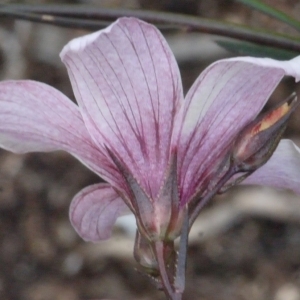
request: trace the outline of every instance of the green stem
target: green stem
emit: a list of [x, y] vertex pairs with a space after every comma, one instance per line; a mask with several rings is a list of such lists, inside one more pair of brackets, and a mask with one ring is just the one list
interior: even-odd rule
[[219, 21], [173, 13], [144, 11], [140, 10], [107, 9], [92, 6], [68, 5], [0, 5], [0, 16], [27, 20], [61, 26], [83, 28], [92, 30], [96, 30], [110, 22], [120, 17], [127, 16], [131, 16], [139, 18], [149, 22], [171, 25], [175, 28], [185, 28], [191, 31], [195, 31], [228, 37], [255, 43], [257, 44], [300, 52], [300, 40], [291, 36], [281, 35], [275, 33], [255, 30], [248, 27]]
[[300, 21], [296, 20], [290, 16], [281, 11], [270, 6], [260, 1], [256, 0], [236, 0], [236, 1], [244, 4], [263, 13], [283, 22], [289, 25], [299, 31], [300, 31]]
[[228, 181], [236, 172], [237, 171], [233, 168], [229, 168], [229, 170], [227, 172], [218, 182], [212, 189], [205, 194], [203, 198], [199, 201], [198, 205], [194, 208], [192, 212], [190, 212], [189, 222], [189, 226], [191, 229], [192, 225], [198, 216], [200, 211], [203, 207], [203, 206], [207, 204], [209, 200], [213, 198], [218, 192]]
[[161, 279], [164, 291], [169, 300], [181, 300], [181, 298], [177, 298], [177, 297], [174, 292], [172, 286], [170, 282], [165, 263], [165, 253], [164, 242], [160, 241], [156, 241], [154, 244], [154, 250], [156, 257], [160, 274]]
[[188, 243], [189, 225], [189, 221], [188, 210], [187, 212], [186, 210], [184, 219], [181, 233], [179, 246], [177, 260], [177, 264], [176, 273], [175, 277], [174, 284], [175, 293], [182, 295], [184, 291], [185, 287], [185, 279], [186, 267], [187, 255]]

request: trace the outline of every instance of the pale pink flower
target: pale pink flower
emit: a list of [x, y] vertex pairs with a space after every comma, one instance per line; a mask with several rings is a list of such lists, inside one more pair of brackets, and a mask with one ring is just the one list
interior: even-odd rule
[[[246, 125], [255, 119], [284, 75], [292, 76], [298, 81], [300, 77], [300, 56], [289, 61], [244, 57], [217, 61], [204, 70], [184, 97], [179, 69], [172, 53], [163, 36], [154, 26], [133, 18], [121, 18], [106, 29], [73, 40], [65, 46], [61, 53], [62, 61], [67, 67], [78, 106], [57, 90], [45, 84], [32, 81], [5, 81], [0, 84], [0, 144], [2, 148], [18, 153], [60, 150], [68, 151], [107, 182], [86, 187], [74, 197], [70, 210], [70, 220], [82, 239], [95, 242], [109, 237], [116, 219], [130, 209], [136, 215], [139, 228], [149, 236], [162, 237], [173, 219], [180, 218], [180, 212], [198, 192], [207, 193], [209, 186], [222, 171], [221, 166], [236, 137]], [[270, 160], [242, 183], [249, 184], [258, 184], [290, 189], [300, 194], [300, 159], [299, 150], [290, 140], [282, 140]], [[180, 219], [173, 229], [180, 227]]]

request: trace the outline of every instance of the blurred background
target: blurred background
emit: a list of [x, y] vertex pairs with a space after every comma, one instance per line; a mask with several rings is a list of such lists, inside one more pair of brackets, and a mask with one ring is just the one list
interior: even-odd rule
[[[0, 300], [42, 300], [123, 299], [136, 300], [165, 299], [163, 294], [156, 291], [148, 279], [136, 270], [137, 266], [133, 258], [134, 222], [128, 218], [119, 221], [112, 238], [108, 241], [96, 244], [82, 242], [71, 226], [68, 217], [68, 207], [73, 196], [84, 187], [101, 180], [67, 153], [61, 152], [16, 155], [0, 149]], [[287, 191], [275, 191], [268, 188], [238, 187], [214, 199], [204, 208], [191, 233], [188, 253], [187, 284], [184, 299], [214, 300], [300, 300], [300, 198]], [[68, 29], [0, 18], [0, 79], [32, 79], [48, 83], [74, 99], [67, 73], [58, 55], [63, 46], [72, 38], [83, 35], [88, 31]], [[299, 33], [277, 21], [230, 0], [113, 0], [51, 1], [43, 0], [5, 1], [0, 3], [30, 3], [34, 4], [51, 3], [87, 4], [105, 7], [142, 9], [177, 12], [238, 23], [295, 35]], [[164, 33], [178, 61], [186, 92], [203, 69], [215, 60], [233, 55], [220, 47], [215, 43], [220, 37], [178, 30]], [[264, 0], [269, 4], [297, 18], [300, 14], [300, 0]], [[300, 88], [286, 78], [271, 98], [269, 106], [285, 98], [293, 91]], [[299, 145], [300, 123], [300, 109], [292, 115], [286, 135]]]

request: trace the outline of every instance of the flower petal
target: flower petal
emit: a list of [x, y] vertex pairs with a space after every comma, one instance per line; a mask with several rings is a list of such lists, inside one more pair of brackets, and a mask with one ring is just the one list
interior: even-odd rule
[[108, 239], [111, 235], [112, 228], [119, 216], [129, 212], [129, 210], [124, 202], [109, 184], [100, 183], [86, 187], [73, 198], [70, 208], [69, 214], [71, 222], [77, 233], [86, 241], [96, 242], [101, 240]]
[[178, 67], [173, 55], [161, 33], [154, 26], [133, 18], [121, 18], [106, 29], [72, 41], [62, 50], [61, 57], [68, 69], [76, 98], [83, 113], [87, 127], [95, 142], [102, 146], [106, 145], [127, 167], [145, 190], [153, 197], [157, 195], [169, 158], [170, 144], [175, 112], [179, 102], [183, 100], [181, 80]]
[[263, 107], [269, 97], [284, 75], [292, 75], [299, 81], [300, 75], [300, 56], [293, 60], [284, 62], [277, 61], [270, 59], [248, 58], [237, 58], [218, 61], [207, 68], [198, 78], [186, 96], [186, 100], [176, 120], [176, 126], [172, 143], [174, 147], [179, 144], [178, 156], [179, 176], [182, 202], [186, 203], [203, 182], [213, 176], [233, 139], [246, 124], [256, 117]]
[[118, 174], [101, 150], [94, 144], [86, 128], [81, 115], [77, 106], [61, 93], [57, 90], [45, 84], [27, 80], [29, 81], [5, 81], [0, 83], [0, 147], [16, 153], [22, 153], [34, 151], [43, 151], [64, 150], [69, 152], [79, 159], [91, 169], [106, 179], [112, 181], [116, 181]]
[[256, 171], [244, 181], [241, 183], [249, 185], [253, 184], [270, 186], [283, 189], [292, 189], [295, 193], [300, 194], [300, 150], [292, 141], [288, 140], [281, 140], [277, 148], [272, 156], [268, 162]]

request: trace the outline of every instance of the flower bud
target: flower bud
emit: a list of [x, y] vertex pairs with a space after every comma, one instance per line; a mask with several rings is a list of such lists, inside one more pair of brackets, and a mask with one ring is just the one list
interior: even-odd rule
[[243, 129], [236, 140], [233, 147], [232, 160], [236, 169], [236, 172], [250, 172], [255, 170], [267, 162], [275, 150], [279, 142], [286, 127], [288, 119], [297, 106], [298, 104], [296, 95], [294, 92], [293, 94], [270, 111], [267, 112], [259, 116]]
[[145, 269], [147, 273], [152, 275], [157, 277], [159, 273], [158, 268], [158, 264], [155, 255], [151, 246], [151, 245], [147, 239], [143, 237], [139, 231], [137, 230], [135, 241], [134, 250], [134, 256], [137, 262]]

